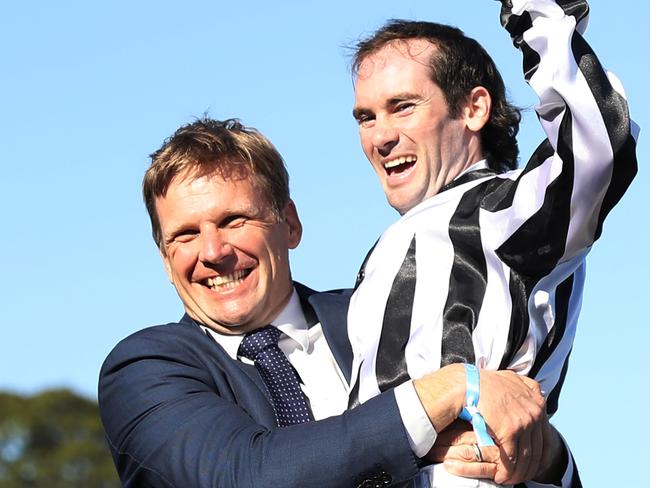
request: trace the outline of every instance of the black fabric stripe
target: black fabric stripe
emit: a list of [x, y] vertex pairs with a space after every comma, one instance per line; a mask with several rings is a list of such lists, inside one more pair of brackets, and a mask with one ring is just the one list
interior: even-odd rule
[[520, 15], [513, 15], [510, 2], [503, 1], [502, 6], [500, 19], [503, 26], [509, 33], [515, 46], [519, 47], [521, 41], [524, 33], [532, 28], [532, 19], [528, 11], [524, 12]]
[[609, 187], [604, 197], [599, 216], [594, 240], [600, 237], [604, 220], [611, 210], [618, 202], [626, 190], [637, 173], [636, 143], [630, 134], [623, 147], [615, 154], [614, 163], [614, 168]]
[[572, 481], [571, 488], [582, 488], [582, 484], [580, 478], [578, 469], [572, 454], [570, 452], [569, 454], [573, 463], [573, 468], [574, 466]]
[[407, 370], [405, 355], [405, 349], [410, 336], [411, 319], [415, 292], [416, 278], [416, 238], [414, 235], [399, 271], [394, 279], [386, 305], [378, 347], [376, 365], [376, 373], [379, 390], [383, 392], [400, 384], [410, 379]]
[[540, 55], [526, 43], [522, 41], [518, 43], [523, 55], [522, 64], [524, 77], [526, 82], [528, 83], [537, 70], [541, 59]]
[[568, 369], [569, 365], [569, 361], [572, 349], [567, 355], [562, 368], [558, 381], [552, 391], [548, 394], [547, 398], [546, 409], [548, 415], [553, 415], [558, 410], [559, 406], [559, 397]]
[[554, 155], [554, 149], [547, 138], [536, 149], [520, 175], [514, 180], [506, 178], [496, 178], [490, 181], [481, 204], [482, 209], [492, 212], [497, 212], [512, 207], [517, 188], [522, 178], [527, 174], [543, 164], [547, 160]]
[[543, 203], [540, 209], [518, 228], [496, 251], [499, 258], [511, 268], [524, 275], [538, 279], [550, 273], [556, 266], [559, 260], [564, 255], [570, 219], [571, 203], [571, 197], [574, 180], [574, 163], [572, 141], [572, 114], [567, 109], [560, 124], [557, 152], [563, 162], [563, 168], [561, 174], [551, 183], [547, 186]]
[[463, 195], [449, 224], [449, 237], [454, 250], [454, 261], [451, 269], [447, 300], [444, 307], [441, 352], [441, 367], [449, 364], [462, 362], [475, 363], [475, 357], [472, 339], [472, 333], [476, 326], [487, 286], [487, 267], [482, 245], [479, 220], [481, 202], [490, 182], [474, 187]]
[[367, 253], [363, 261], [357, 274], [355, 284], [353, 289], [356, 290], [359, 286], [365, 277], [365, 270], [367, 263], [379, 240], [379, 238], [373, 245]]
[[612, 177], [602, 204], [595, 233], [594, 240], [600, 237], [604, 220], [613, 207], [621, 198], [637, 172], [636, 143], [630, 132], [630, 121], [627, 102], [611, 85], [604, 70], [590, 46], [579, 34], [574, 34], [572, 41], [572, 47], [580, 70], [587, 80], [605, 125], [614, 156]]
[[531, 292], [537, 282], [511, 269], [509, 281], [509, 290], [511, 298], [511, 310], [508, 337], [505, 350], [500, 364], [498, 369], [502, 370], [507, 368], [513, 360], [515, 354], [521, 347], [528, 333], [530, 323], [530, 319], [528, 311], [528, 302]]

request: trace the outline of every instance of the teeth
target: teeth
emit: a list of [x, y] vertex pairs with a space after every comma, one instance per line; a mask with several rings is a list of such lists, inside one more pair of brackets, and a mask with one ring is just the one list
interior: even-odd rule
[[384, 163], [384, 167], [387, 169], [392, 168], [398, 166], [402, 164], [415, 162], [417, 158], [416, 157], [412, 155], [407, 155], [409, 156], [403, 156]]
[[225, 289], [229, 289], [233, 288], [239, 284], [247, 274], [246, 270], [239, 270], [228, 275], [224, 275], [218, 276], [214, 278], [208, 278], [207, 281], [208, 286], [212, 288], [215, 292], [218, 288]]

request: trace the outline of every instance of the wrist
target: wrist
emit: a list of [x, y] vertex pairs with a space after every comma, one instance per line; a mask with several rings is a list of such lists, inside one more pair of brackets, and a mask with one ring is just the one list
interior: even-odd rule
[[488, 432], [485, 420], [480, 412], [478, 412], [478, 404], [480, 397], [480, 377], [479, 372], [475, 365], [471, 364], [464, 364], [466, 376], [466, 385], [465, 406], [462, 410], [459, 418], [471, 423], [479, 446], [493, 446], [494, 442]]
[[435, 372], [413, 381], [414, 388], [436, 432], [440, 432], [456, 419], [464, 406], [465, 400], [465, 372], [463, 364], [453, 364], [444, 367]]

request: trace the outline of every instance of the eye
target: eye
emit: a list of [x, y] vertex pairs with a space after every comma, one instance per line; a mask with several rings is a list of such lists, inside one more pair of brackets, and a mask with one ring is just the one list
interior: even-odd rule
[[221, 223], [221, 228], [227, 228], [232, 229], [239, 228], [246, 224], [249, 219], [246, 215], [233, 215], [225, 218]]
[[191, 241], [199, 234], [198, 230], [189, 228], [185, 229], [180, 229], [176, 231], [167, 238], [165, 240], [165, 245], [170, 245], [182, 243], [186, 243]]
[[374, 120], [375, 118], [373, 114], [368, 112], [359, 112], [354, 114], [354, 117], [360, 127], [369, 127]]
[[397, 112], [407, 112], [411, 110], [415, 107], [415, 103], [411, 102], [403, 102], [396, 105], [394, 111]]

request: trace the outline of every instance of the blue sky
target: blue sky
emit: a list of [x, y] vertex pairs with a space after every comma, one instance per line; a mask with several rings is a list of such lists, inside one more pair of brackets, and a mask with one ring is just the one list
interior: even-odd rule
[[[179, 126], [206, 112], [214, 118], [238, 117], [265, 133], [284, 155], [291, 175], [292, 193], [305, 227], [303, 242], [292, 256], [294, 277], [318, 289], [349, 286], [368, 247], [397, 215], [388, 206], [360, 149], [355, 124], [351, 116], [352, 88], [346, 46], [390, 17], [403, 17], [454, 23], [484, 44], [501, 69], [515, 103], [532, 108], [535, 99], [519, 73], [520, 58], [498, 24], [498, 3], [486, 0], [428, 1], [384, 1], [189, 2], [115, 1], [9, 2], [3, 9], [0, 31], [0, 106], [1, 188], [0, 291], [2, 342], [0, 349], [0, 388], [27, 393], [62, 385], [95, 397], [97, 373], [104, 357], [119, 339], [145, 326], [177, 319], [183, 311], [160, 263], [139, 192], [148, 154]], [[590, 255], [584, 304], [570, 368], [555, 422], [571, 443], [587, 486], [635, 486], [642, 474], [629, 471], [626, 452], [644, 450], [650, 429], [635, 418], [648, 400], [645, 357], [650, 337], [643, 308], [650, 242], [646, 213], [650, 183], [644, 167], [649, 153], [644, 131], [650, 128], [647, 95], [650, 6], [642, 0], [619, 2], [594, 0], [587, 37], [605, 65], [620, 77], [626, 88], [633, 118], [643, 127], [638, 151], [640, 172], [631, 189], [606, 222], [603, 236]], [[542, 137], [531, 109], [525, 117], [520, 142], [524, 161]]]

